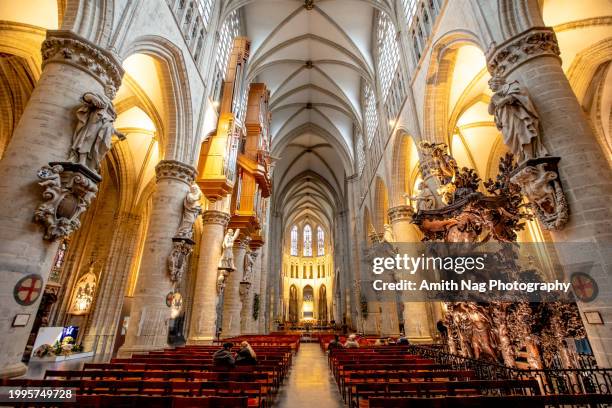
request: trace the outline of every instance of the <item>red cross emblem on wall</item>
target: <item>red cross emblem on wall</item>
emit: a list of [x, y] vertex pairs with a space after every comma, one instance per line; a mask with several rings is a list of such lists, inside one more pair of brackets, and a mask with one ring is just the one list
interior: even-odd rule
[[33, 305], [39, 297], [43, 288], [43, 280], [41, 276], [37, 274], [31, 274], [24, 277], [18, 281], [14, 288], [14, 297], [17, 303], [24, 306]]
[[572, 275], [570, 280], [575, 294], [578, 299], [583, 302], [589, 302], [595, 299], [598, 293], [598, 286], [594, 279], [590, 276], [586, 274], [581, 272], [577, 272]]

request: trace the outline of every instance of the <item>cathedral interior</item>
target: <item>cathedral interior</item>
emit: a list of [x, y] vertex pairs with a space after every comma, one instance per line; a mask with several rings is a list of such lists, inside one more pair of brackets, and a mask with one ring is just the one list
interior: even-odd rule
[[[0, 369], [3, 390], [24, 390], [48, 387], [71, 390], [72, 406], [291, 407], [471, 407], [475, 406], [612, 407], [612, 3], [608, 0], [22, 0], [0, 0]], [[491, 260], [481, 272], [459, 276], [518, 285], [512, 298], [463, 289], [419, 297], [395, 289], [378, 291], [385, 278], [392, 289], [404, 281], [397, 266], [379, 275], [372, 268], [380, 258], [400, 260], [401, 254], [451, 254], [451, 259], [484, 250]], [[230, 372], [215, 365], [224, 342], [237, 353]], [[567, 283], [564, 295], [535, 294], [523, 282], [542, 286]], [[419, 272], [419, 279], [445, 280], [446, 266]], [[244, 350], [258, 356], [254, 367], [237, 367]], [[49, 406], [49, 400], [29, 398], [30, 406]], [[2, 390], [0, 404], [10, 401]]]

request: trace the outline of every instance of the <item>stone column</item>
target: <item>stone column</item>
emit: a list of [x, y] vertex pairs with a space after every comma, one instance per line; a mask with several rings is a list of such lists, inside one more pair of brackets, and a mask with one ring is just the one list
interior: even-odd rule
[[[427, 342], [432, 340], [430, 315], [428, 306], [426, 302], [403, 302], [403, 314], [405, 333], [410, 340], [416, 342]], [[411, 222], [413, 212], [413, 208], [408, 205], [401, 205], [389, 209], [388, 214], [396, 242], [407, 243], [420, 241], [417, 229]]]
[[[123, 70], [115, 56], [71, 32], [49, 30], [42, 46], [43, 71], [16, 127], [11, 140], [0, 163], [0, 250], [0, 329], [2, 333], [0, 344], [0, 376], [5, 377], [23, 374], [27, 368], [20, 361], [35, 317], [57, 248], [57, 243], [43, 240], [43, 230], [32, 222], [34, 212], [43, 200], [42, 189], [38, 184], [37, 171], [50, 162], [67, 161], [74, 131], [75, 109], [80, 106], [82, 94], [92, 92], [113, 98], [116, 89], [120, 86]], [[21, 285], [26, 302], [18, 303], [13, 293], [19, 281], [31, 274], [33, 279], [26, 279]], [[30, 315], [26, 326], [13, 327], [13, 320], [17, 314]], [[32, 291], [29, 297], [27, 292], [31, 286]]]
[[217, 289], [218, 266], [222, 253], [222, 243], [225, 231], [230, 218], [229, 214], [214, 210], [210, 210], [203, 213], [202, 217], [203, 225], [200, 252], [192, 308], [189, 336], [187, 342], [189, 344], [200, 344], [207, 343], [215, 338], [216, 310], [216, 304], [218, 296]]
[[250, 277], [251, 285], [248, 295], [242, 307], [241, 326], [241, 332], [250, 334], [258, 332], [257, 322], [253, 318], [254, 299], [256, 294], [260, 296], [259, 303], [258, 321], [261, 316], [261, 292], [260, 287], [261, 264], [262, 252], [259, 246], [252, 246], [251, 250], [255, 253], [255, 258], [252, 270], [252, 276]]
[[121, 213], [116, 220], [118, 225], [113, 234], [108, 258], [101, 274], [101, 280], [98, 287], [94, 305], [83, 341], [84, 351], [94, 351], [96, 361], [108, 361], [112, 354], [125, 296], [128, 277], [135, 254], [137, 243], [139, 226], [142, 221], [140, 216], [132, 213]]
[[259, 275], [260, 283], [260, 308], [258, 320], [256, 322], [256, 331], [261, 334], [266, 334], [268, 331], [268, 324], [267, 324], [269, 315], [268, 302], [268, 285], [267, 281], [268, 275], [268, 267], [267, 246], [265, 246], [259, 251], [261, 252], [260, 261], [260, 277]]
[[598, 265], [589, 273], [599, 285], [599, 297], [588, 304], [577, 303], [580, 309], [599, 310], [605, 322], [604, 326], [584, 323], [599, 367], [609, 367], [612, 362], [612, 327], [609, 323], [612, 318], [612, 284], [609, 278], [609, 272], [612, 265], [612, 221], [609, 207], [612, 200], [612, 171], [562, 68], [555, 34], [550, 27], [533, 27], [508, 39], [499, 45], [494, 44], [487, 56], [487, 66], [492, 75], [504, 78], [507, 83], [517, 81], [528, 93], [539, 115], [543, 142], [550, 155], [561, 157], [558, 165], [560, 181], [569, 207], [569, 221], [550, 233], [557, 246], [562, 263], [569, 248], [562, 243], [588, 242], [595, 255], [571, 251], [566, 263], [594, 262]]
[[119, 350], [118, 355], [124, 357], [136, 353], [159, 349], [167, 347], [168, 326], [171, 310], [166, 303], [166, 295], [174, 289], [169, 276], [167, 259], [173, 247], [172, 239], [176, 234], [183, 214], [183, 202], [196, 175], [195, 168], [180, 162], [171, 160], [163, 160], [156, 167], [156, 188], [152, 198], [152, 208], [134, 298], [133, 298], [129, 324], [124, 345]]
[[229, 273], [226, 282], [224, 297], [222, 331], [222, 337], [230, 337], [240, 335], [240, 314], [242, 306], [242, 302], [240, 298], [240, 283], [242, 279], [244, 270], [244, 258], [247, 249], [250, 243], [250, 237], [240, 236], [235, 242], [233, 250], [235, 270]]

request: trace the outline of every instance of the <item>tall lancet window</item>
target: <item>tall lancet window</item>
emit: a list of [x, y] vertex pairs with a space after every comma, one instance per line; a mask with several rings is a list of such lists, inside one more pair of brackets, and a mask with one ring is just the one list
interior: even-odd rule
[[291, 252], [290, 252], [292, 256], [297, 256], [298, 254], [298, 230], [297, 226], [294, 225], [291, 230], [291, 236], [290, 234], [291, 240]]
[[324, 232], [320, 225], [317, 228], [317, 256], [321, 256], [325, 255], [325, 241]]
[[377, 65], [382, 97], [382, 100], [385, 101], [388, 94], [399, 63], [399, 47], [397, 41], [397, 35], [393, 23], [386, 14], [381, 13], [378, 23], [377, 32], [377, 41], [379, 53]]
[[239, 33], [240, 27], [240, 21], [237, 11], [233, 11], [225, 20], [218, 34], [219, 36], [219, 41], [217, 46], [216, 61], [222, 76], [225, 77], [230, 55], [232, 50], [234, 39]]
[[312, 256], [312, 230], [309, 224], [304, 227], [303, 234], [303, 256]]

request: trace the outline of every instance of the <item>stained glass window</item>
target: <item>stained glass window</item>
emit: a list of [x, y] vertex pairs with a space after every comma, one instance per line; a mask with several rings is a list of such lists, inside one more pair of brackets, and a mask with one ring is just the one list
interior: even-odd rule
[[309, 224], [304, 227], [303, 234], [303, 256], [312, 256], [312, 230]]
[[325, 244], [324, 231], [319, 225], [317, 228], [317, 255], [322, 257], [325, 253]]
[[297, 246], [298, 242], [298, 230], [297, 226], [294, 225], [291, 230], [291, 252], [290, 252], [292, 256], [297, 256], [298, 254], [298, 250]]

